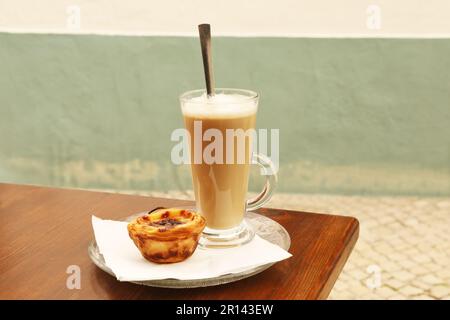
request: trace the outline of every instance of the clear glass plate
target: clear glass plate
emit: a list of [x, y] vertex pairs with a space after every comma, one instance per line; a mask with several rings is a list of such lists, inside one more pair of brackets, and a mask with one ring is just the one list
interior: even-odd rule
[[[174, 288], [189, 288], [213, 286], [237, 281], [257, 274], [265, 270], [275, 263], [268, 264], [249, 268], [233, 274], [226, 274], [218, 277], [192, 280], [165, 279], [161, 280], [156, 280], [133, 282], [137, 284], [155, 287]], [[257, 235], [266, 240], [286, 250], [289, 249], [291, 242], [289, 234], [280, 224], [269, 218], [249, 211], [246, 215], [246, 221], [254, 230]], [[113, 276], [115, 275], [108, 266], [106, 266], [104, 259], [100, 252], [94, 238], [90, 243], [88, 247], [88, 252], [91, 259], [99, 268]], [[125, 221], [129, 221], [138, 216], [146, 214], [148, 212], [141, 212], [125, 219]]]

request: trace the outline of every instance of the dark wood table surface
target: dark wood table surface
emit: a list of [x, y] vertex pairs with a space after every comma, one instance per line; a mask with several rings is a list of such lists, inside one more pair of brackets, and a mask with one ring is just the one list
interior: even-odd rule
[[[233, 283], [213, 287], [189, 289], [172, 289], [154, 288], [118, 281], [95, 266], [91, 261], [87, 252], [88, 243], [93, 237], [91, 218], [93, 213], [102, 218], [118, 219], [159, 206], [191, 205], [188, 201], [98, 192], [8, 184], [0, 184], [0, 299], [326, 299], [358, 238], [359, 228], [358, 220], [351, 217], [291, 211], [279, 209], [262, 209], [258, 212], [274, 219], [286, 228], [292, 239], [290, 251], [294, 256], [278, 263], [258, 275]], [[68, 289], [66, 283], [69, 276], [66, 269], [73, 264], [79, 266], [81, 273], [81, 289]]]

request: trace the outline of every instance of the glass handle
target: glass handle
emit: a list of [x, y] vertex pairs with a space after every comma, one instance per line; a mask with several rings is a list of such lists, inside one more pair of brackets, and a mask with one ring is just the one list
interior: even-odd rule
[[275, 167], [271, 160], [267, 156], [260, 154], [254, 153], [252, 156], [252, 164], [258, 164], [261, 168], [261, 174], [266, 177], [266, 181], [263, 189], [261, 193], [255, 197], [247, 200], [246, 209], [247, 211], [251, 211], [260, 208], [269, 201], [276, 187], [278, 180]]

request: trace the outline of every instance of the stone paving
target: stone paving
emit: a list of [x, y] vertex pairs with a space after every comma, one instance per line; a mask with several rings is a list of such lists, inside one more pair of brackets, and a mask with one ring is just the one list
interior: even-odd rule
[[288, 208], [300, 210], [356, 216], [360, 222], [360, 236], [353, 252], [343, 270], [330, 295], [329, 299], [450, 299], [450, 198], [380, 197], [334, 196], [316, 195], [278, 195], [269, 206]]
[[[354, 216], [360, 221], [360, 238], [328, 298], [333, 299], [450, 299], [450, 198], [385, 197], [283, 194], [276, 194], [267, 206], [270, 207]], [[171, 192], [167, 193], [152, 192], [151, 195], [156, 196], [187, 199], [192, 199], [192, 193]]]

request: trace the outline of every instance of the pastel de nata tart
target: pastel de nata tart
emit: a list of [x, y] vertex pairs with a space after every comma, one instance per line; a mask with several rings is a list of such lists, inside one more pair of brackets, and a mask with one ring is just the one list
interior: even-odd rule
[[149, 261], [156, 263], [171, 263], [180, 262], [186, 259], [192, 255], [196, 248], [201, 234], [206, 224], [204, 217], [197, 213], [189, 210], [176, 208], [168, 209], [163, 208], [151, 212], [143, 216], [137, 218], [128, 224], [128, 232], [130, 237], [140, 251], [143, 257]]

